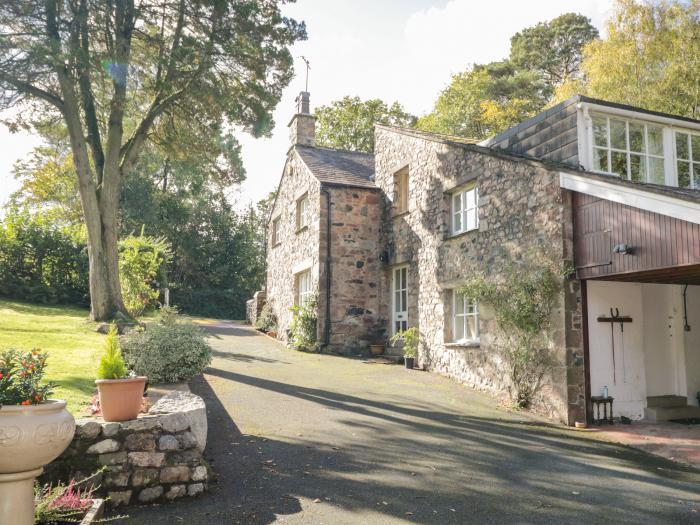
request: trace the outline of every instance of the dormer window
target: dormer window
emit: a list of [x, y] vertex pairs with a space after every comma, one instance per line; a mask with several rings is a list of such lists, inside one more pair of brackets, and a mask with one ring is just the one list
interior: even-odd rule
[[592, 119], [593, 123], [593, 170], [616, 174], [623, 178], [638, 182], [646, 182], [665, 185], [663, 128], [655, 125], [620, 118], [601, 115], [594, 115]]
[[700, 135], [677, 132], [675, 134], [678, 186], [682, 188], [700, 188]]

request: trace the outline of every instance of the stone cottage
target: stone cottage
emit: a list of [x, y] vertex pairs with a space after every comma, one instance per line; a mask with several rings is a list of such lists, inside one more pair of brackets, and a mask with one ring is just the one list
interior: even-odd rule
[[316, 295], [319, 346], [342, 353], [363, 353], [371, 342], [384, 340], [405, 327], [418, 326], [422, 337], [418, 366], [498, 395], [507, 389], [502, 360], [494, 345], [494, 313], [458, 294], [459, 285], [474, 272], [497, 278], [505, 265], [537, 249], [554, 260], [569, 262], [576, 272], [562, 281], [553, 320], [552, 348], [557, 360], [536, 400], [536, 407], [569, 424], [592, 417], [591, 403], [606, 389], [615, 400], [616, 415], [665, 419], [700, 413], [700, 409], [688, 405], [700, 388], [700, 255], [700, 147], [700, 122], [576, 96], [480, 144], [452, 137], [377, 125], [374, 155], [317, 147], [308, 93], [300, 93], [297, 111], [289, 125], [291, 143], [270, 218], [266, 298], [278, 320], [278, 337], [287, 342], [292, 316], [290, 309]]

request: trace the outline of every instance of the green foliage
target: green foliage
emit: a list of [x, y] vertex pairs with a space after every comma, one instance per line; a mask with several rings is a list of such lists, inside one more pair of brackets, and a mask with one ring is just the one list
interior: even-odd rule
[[51, 394], [55, 385], [51, 383], [42, 385], [40, 383], [45, 372], [47, 355], [36, 350], [25, 352], [13, 349], [9, 349], [0, 353], [0, 406], [5, 405], [33, 405], [45, 402]]
[[171, 251], [166, 239], [146, 236], [142, 232], [141, 236], [129, 236], [120, 241], [119, 265], [122, 290], [125, 305], [132, 316], [137, 317], [141, 315], [148, 309], [155, 308], [161, 288], [167, 284], [167, 265], [171, 258]]
[[303, 305], [296, 305], [291, 308], [293, 314], [293, 318], [290, 329], [290, 340], [293, 347], [298, 350], [303, 351], [315, 351], [317, 348], [317, 314], [318, 298], [315, 292]]
[[177, 315], [168, 314], [160, 317], [157, 322], [148, 324], [145, 329], [132, 331], [121, 337], [121, 345], [127, 365], [137, 374], [148, 376], [149, 381], [156, 383], [175, 383], [188, 381], [201, 372], [210, 364], [212, 357], [212, 349], [207, 343], [203, 331], [193, 323], [179, 319]]
[[471, 276], [458, 291], [474, 301], [493, 307], [498, 330], [494, 343], [505, 362], [510, 383], [509, 389], [513, 402], [519, 407], [528, 407], [541, 386], [542, 381], [555, 363], [550, 349], [551, 337], [551, 319], [558, 302], [561, 280], [570, 273], [568, 266], [560, 264], [539, 253], [533, 253], [528, 261], [510, 262], [499, 272], [499, 280], [480, 275]]
[[564, 83], [556, 92], [555, 100], [562, 100], [577, 93], [652, 110], [700, 119], [700, 1], [663, 0], [652, 2], [644, 2], [632, 0], [618, 0], [606, 25], [607, 38], [593, 41], [584, 48], [581, 66], [583, 77]]
[[582, 51], [585, 45], [598, 37], [598, 31], [591, 23], [590, 19], [581, 14], [567, 13], [548, 21], [539, 23], [534, 26], [526, 28], [515, 34], [511, 39], [510, 60], [512, 64], [521, 69], [538, 72], [551, 90], [566, 80], [577, 77], [579, 73], [582, 56]]
[[88, 276], [88, 258], [84, 235], [81, 228], [54, 221], [50, 215], [39, 213], [32, 215], [28, 212], [13, 207], [6, 210], [4, 218], [0, 219], [0, 295], [43, 304], [69, 303], [79, 305], [89, 305]]
[[277, 326], [277, 320], [275, 316], [270, 303], [266, 302], [261, 309], [260, 313], [257, 318], [255, 322], [255, 327], [259, 330], [266, 332], [272, 331], [276, 330]]
[[400, 331], [393, 335], [390, 340], [392, 344], [397, 344], [399, 341], [402, 342], [402, 346], [404, 357], [416, 359], [419, 345], [420, 333], [417, 327], [414, 326], [402, 331]]
[[431, 113], [419, 119], [415, 126], [421, 130], [465, 137], [472, 139], [484, 139], [533, 115], [542, 108], [547, 99], [546, 86], [536, 72], [519, 70], [506, 60], [483, 65], [476, 65], [470, 70], [454, 75], [449, 86], [441, 92]]
[[319, 146], [370, 153], [374, 151], [374, 124], [383, 124], [404, 127], [411, 127], [415, 124], [416, 118], [406, 112], [398, 102], [394, 102], [390, 106], [380, 99], [374, 99], [363, 101], [358, 97], [351, 97], [347, 96], [342, 99], [334, 101], [330, 105], [317, 108], [315, 114], [317, 121], [316, 141]]
[[103, 355], [98, 366], [97, 375], [97, 379], [120, 379], [126, 377], [127, 373], [125, 362], [119, 349], [119, 343], [116, 325], [112, 322], [104, 344]]

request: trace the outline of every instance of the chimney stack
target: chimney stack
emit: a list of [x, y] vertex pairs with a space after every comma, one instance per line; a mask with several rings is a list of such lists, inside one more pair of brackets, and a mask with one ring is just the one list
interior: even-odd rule
[[316, 118], [310, 113], [310, 92], [302, 91], [295, 100], [296, 106], [296, 113], [289, 123], [291, 146], [301, 145], [315, 147], [315, 122]]

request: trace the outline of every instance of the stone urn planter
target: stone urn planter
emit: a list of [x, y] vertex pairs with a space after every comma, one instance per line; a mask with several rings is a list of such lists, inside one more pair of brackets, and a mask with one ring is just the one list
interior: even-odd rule
[[383, 354], [384, 352], [384, 344], [382, 343], [372, 343], [374, 344], [370, 344], [370, 354], [373, 356], [378, 356]]
[[95, 381], [98, 391], [101, 411], [103, 419], [108, 422], [115, 422], [126, 421], [136, 419], [141, 410], [147, 377], [143, 376], [137, 376], [123, 379], [99, 379]]
[[42, 471], [42, 467], [59, 456], [70, 444], [75, 431], [75, 419], [66, 409], [66, 402], [62, 400], [49, 400], [40, 404], [24, 406], [20, 405], [5, 405], [0, 408], [0, 524], [32, 525], [34, 521], [34, 504], [33, 488], [34, 480]]

